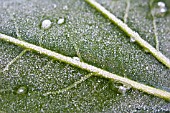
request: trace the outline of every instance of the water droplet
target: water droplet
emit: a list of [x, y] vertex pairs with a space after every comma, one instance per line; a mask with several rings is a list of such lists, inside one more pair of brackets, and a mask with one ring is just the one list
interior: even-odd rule
[[153, 14], [158, 17], [164, 17], [167, 12], [167, 8], [165, 3], [163, 2], [157, 2], [159, 3], [155, 4], [153, 9], [152, 10]]
[[73, 57], [74, 60], [79, 61], [81, 60], [77, 57]]
[[135, 42], [135, 39], [131, 37], [130, 38], [130, 42]]
[[63, 8], [64, 10], [68, 10], [68, 6], [66, 4]]
[[49, 20], [43, 20], [41, 26], [43, 29], [47, 29], [51, 27], [52, 22]]
[[146, 66], [146, 70], [150, 69], [148, 68], [150, 67]]
[[160, 13], [166, 13], [167, 9], [165, 8], [161, 8], [160, 11]]
[[119, 86], [118, 88], [118, 92], [124, 95], [125, 95], [125, 94], [127, 90], [127, 88], [123, 86]]
[[62, 18], [60, 19], [59, 19], [57, 23], [59, 24], [59, 25], [64, 23], [66, 21], [64, 20], [66, 19]]
[[20, 95], [26, 94], [28, 90], [26, 86], [22, 86], [18, 88], [16, 93]]
[[165, 7], [165, 3], [163, 2], [158, 2], [158, 6], [161, 7]]

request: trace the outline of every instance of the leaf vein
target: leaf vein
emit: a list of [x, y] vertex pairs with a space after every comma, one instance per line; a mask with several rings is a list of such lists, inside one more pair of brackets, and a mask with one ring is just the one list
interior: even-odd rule
[[107, 78], [112, 79], [119, 82], [123, 84], [127, 84], [127, 85], [132, 87], [133, 88], [140, 90], [152, 95], [157, 96], [159, 97], [167, 100], [170, 101], [170, 92], [164, 91], [163, 90], [151, 87], [137, 82], [124, 77], [119, 76], [115, 74], [109, 72], [94, 66], [87, 64], [87, 63], [75, 60], [73, 58], [65, 56], [60, 54], [47, 49], [43, 48], [39, 46], [34, 45], [30, 43], [22, 41], [6, 35], [0, 33], [0, 39], [3, 40], [7, 41], [19, 46], [35, 51], [41, 54], [44, 54], [55, 59], [66, 63], [82, 69], [92, 73], [96, 73], [94, 74], [100, 76]]
[[115, 24], [121, 28], [128, 36], [132, 38], [141, 46], [153, 55], [157, 60], [161, 62], [166, 66], [169, 68], [170, 68], [170, 59], [169, 59], [159, 51], [152, 46], [146, 41], [141, 38], [138, 33], [132, 30], [132, 29], [128, 27], [128, 25], [124, 23], [114, 15], [107, 10], [102, 6], [100, 4], [93, 0], [84, 0], [91, 5], [104, 15], [108, 18]]

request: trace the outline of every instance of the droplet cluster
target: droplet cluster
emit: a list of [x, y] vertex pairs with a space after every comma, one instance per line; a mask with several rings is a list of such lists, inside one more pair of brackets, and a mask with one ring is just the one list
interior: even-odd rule
[[158, 4], [155, 4], [152, 10], [154, 15], [157, 17], [164, 17], [168, 10], [165, 3], [161, 1], [159, 2], [156, 3]]

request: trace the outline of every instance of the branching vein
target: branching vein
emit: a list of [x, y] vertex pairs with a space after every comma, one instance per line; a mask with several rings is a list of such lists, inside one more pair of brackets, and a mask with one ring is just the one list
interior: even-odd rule
[[73, 58], [65, 56], [60, 54], [47, 49], [43, 48], [39, 46], [34, 45], [27, 42], [22, 41], [6, 35], [0, 33], [0, 39], [5, 41], [10, 42], [16, 45], [29, 49], [37, 52], [41, 54], [44, 54], [55, 59], [66, 63], [82, 69], [95, 74], [96, 75], [102, 76], [106, 78], [112, 79], [119, 82], [123, 84], [125, 84], [132, 87], [133, 88], [143, 91], [149, 94], [157, 96], [161, 98], [163, 98], [169, 101], [170, 101], [170, 92], [164, 91], [160, 89], [155, 88], [139, 83], [124, 77], [119, 76], [117, 75], [104, 70], [88, 64], [77, 60], [74, 60]]
[[8, 8], [6, 8], [9, 15], [12, 20], [13, 20], [16, 31], [17, 38], [21, 40], [22, 40], [21, 37], [20, 33], [19, 32], [18, 24], [17, 24], [15, 16], [11, 13], [10, 12]]
[[152, 17], [152, 21], [154, 33], [154, 35], [156, 46], [156, 48], [159, 52], [159, 42], [157, 30], [156, 21], [154, 14], [152, 10], [152, 7], [154, 0], [150, 0], [149, 7], [150, 5], [150, 12]]
[[82, 58], [78, 47], [77, 44], [74, 43], [74, 47], [76, 51], [76, 53], [78, 57], [80, 60], [80, 61], [84, 61], [83, 60]]
[[[9, 65], [10, 66], [15, 62], [26, 53], [27, 50], [26, 49], [24, 50], [17, 56], [11, 61], [9, 62], [3, 70], [2, 72], [3, 72], [9, 69]], [[21, 34], [20, 36], [18, 25], [14, 16], [15, 15], [12, 15], [8, 9], [7, 7], [7, 11], [10, 16], [11, 19], [13, 20], [16, 31], [17, 38], [21, 40], [22, 40], [21, 38]]]
[[73, 37], [67, 36], [69, 37], [69, 41], [72, 45], [73, 43], [73, 46], [79, 59], [81, 60], [79, 61], [83, 61], [83, 60], [81, 56], [81, 54], [79, 50], [78, 46], [74, 40]]
[[26, 49], [24, 50], [20, 53], [20, 54], [7, 64], [5, 68], [4, 67], [3, 72], [9, 69], [9, 65], [10, 66], [20, 58], [26, 53], [27, 49]]
[[93, 75], [95, 75], [95, 73], [91, 73], [87, 75], [86, 75], [79, 80], [74, 83], [71, 85], [63, 89], [57, 91], [53, 91], [47, 92], [42, 95], [46, 96], [51, 94], [55, 94], [62, 93], [71, 89], [75, 87], [79, 84], [91, 77]]
[[166, 66], [169, 68], [170, 68], [170, 60], [160, 52], [153, 47], [147, 42], [140, 37], [138, 33], [134, 31], [130, 28], [126, 25], [128, 24], [123, 23], [121, 20], [116, 17], [102, 6], [100, 4], [93, 0], [84, 0], [91, 5], [99, 11], [108, 18], [114, 23], [122, 29], [128, 36], [132, 38], [141, 46], [153, 55], [157, 60], [161, 62]]
[[127, 3], [126, 8], [124, 18], [124, 23], [127, 23], [128, 14], [129, 12], [130, 4], [130, 0], [126, 0], [126, 5]]

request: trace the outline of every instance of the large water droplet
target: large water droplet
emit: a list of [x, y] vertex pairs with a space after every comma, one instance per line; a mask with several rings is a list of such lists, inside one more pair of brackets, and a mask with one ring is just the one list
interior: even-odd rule
[[161, 14], [166, 13], [167, 9], [168, 8], [162, 8], [160, 9], [160, 13], [163, 13]]
[[159, 7], [165, 7], [165, 3], [163, 2], [159, 2], [157, 3]]
[[20, 95], [26, 94], [28, 92], [28, 88], [26, 86], [22, 86], [18, 88], [16, 93]]
[[59, 24], [59, 25], [64, 23], [65, 21], [65, 19], [64, 18], [60, 18], [57, 23]]
[[43, 20], [41, 26], [42, 29], [47, 29], [51, 27], [52, 22], [49, 20]]

